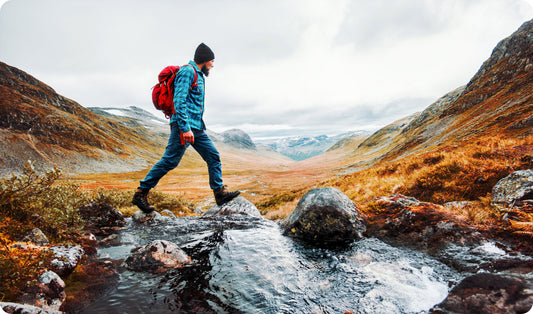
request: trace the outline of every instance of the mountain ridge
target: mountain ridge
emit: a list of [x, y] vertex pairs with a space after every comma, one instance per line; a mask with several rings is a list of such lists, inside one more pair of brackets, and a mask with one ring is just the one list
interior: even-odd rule
[[142, 128], [129, 128], [115, 121], [99, 116], [72, 100], [56, 93], [54, 89], [23, 71], [0, 62], [0, 134], [0, 143], [3, 147], [0, 158], [0, 174], [7, 174], [21, 170], [26, 161], [33, 160], [39, 169], [58, 167], [68, 172], [125, 171], [146, 165], [147, 160], [155, 158], [159, 149], [155, 143], [160, 140], [160, 135]]
[[[393, 160], [454, 142], [456, 146], [465, 141], [472, 141], [483, 136], [496, 136], [525, 137], [533, 134], [533, 50], [533, 20], [525, 23], [515, 32], [498, 43], [490, 56], [467, 84], [447, 93], [420, 113], [406, 117], [409, 121], [398, 126], [396, 122], [377, 131], [355, 149], [351, 154], [352, 156], [369, 154], [374, 145], [381, 144], [380, 152], [367, 160], [365, 164]], [[362, 164], [358, 162], [345, 167], [355, 169]]]

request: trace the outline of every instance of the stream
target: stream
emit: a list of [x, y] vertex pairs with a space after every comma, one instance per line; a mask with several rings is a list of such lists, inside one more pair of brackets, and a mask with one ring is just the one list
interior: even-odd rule
[[174, 242], [192, 258], [194, 265], [160, 274], [137, 272], [121, 269], [118, 284], [105, 295], [87, 306], [82, 313], [163, 313], [167, 312], [196, 313], [342, 313], [349, 311], [356, 313], [426, 313], [446, 297], [451, 286], [463, 278], [461, 274], [427, 255], [407, 248], [394, 247], [374, 238], [365, 238], [342, 248], [318, 248], [282, 235], [276, 222], [241, 215], [211, 218], [192, 217], [180, 218], [166, 218], [150, 224], [139, 224], [128, 219], [128, 225], [119, 235], [117, 245], [99, 250], [99, 257], [106, 259], [126, 259], [132, 249], [158, 239]]

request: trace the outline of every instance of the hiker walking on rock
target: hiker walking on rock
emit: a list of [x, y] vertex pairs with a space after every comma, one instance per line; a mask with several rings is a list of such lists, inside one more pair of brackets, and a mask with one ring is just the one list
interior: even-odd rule
[[202, 42], [197, 48], [194, 55], [194, 60], [179, 69], [174, 82], [174, 104], [175, 112], [171, 117], [170, 122], [171, 132], [166, 149], [161, 159], [153, 166], [144, 179], [140, 181], [140, 185], [134, 195], [132, 203], [137, 206], [145, 213], [151, 213], [155, 209], [148, 201], [147, 197], [150, 189], [155, 187], [161, 178], [178, 165], [186, 150], [190, 144], [196, 150], [207, 164], [209, 176], [209, 184], [214, 193], [217, 205], [222, 205], [239, 195], [239, 191], [228, 191], [225, 185], [223, 185], [220, 156], [218, 151], [211, 140], [205, 132], [206, 128], [203, 120], [204, 106], [204, 92], [205, 80], [214, 64], [214, 52]]

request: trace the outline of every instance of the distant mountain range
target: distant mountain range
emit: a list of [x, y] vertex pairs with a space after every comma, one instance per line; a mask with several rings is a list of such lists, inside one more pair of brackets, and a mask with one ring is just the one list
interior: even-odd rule
[[[318, 163], [334, 162], [341, 171], [352, 171], [378, 161], [387, 161], [447, 145], [460, 145], [466, 141], [474, 141], [482, 136], [527, 137], [533, 135], [533, 20], [525, 23], [513, 34], [499, 43], [468, 84], [451, 91], [421, 112], [415, 113], [386, 126], [372, 134], [357, 132], [335, 136], [293, 137], [270, 141], [264, 140], [253, 142], [249, 135], [241, 130], [234, 129], [219, 133], [209, 132], [228, 162], [252, 164], [259, 162], [289, 164], [294, 160], [306, 160], [297, 163], [302, 167]], [[0, 175], [19, 171], [26, 160], [34, 160], [39, 168], [61, 167], [69, 172], [120, 172], [138, 170], [148, 166], [160, 157], [168, 137], [168, 120], [157, 117], [137, 107], [119, 108], [85, 108], [72, 100], [57, 94], [52, 88], [23, 71], [0, 62]]]
[[[360, 139], [368, 137], [370, 133], [362, 131], [354, 132], [348, 132], [334, 136], [323, 135], [312, 137], [298, 136], [270, 139], [265, 139], [253, 141], [251, 137], [245, 132], [239, 129], [232, 129], [219, 133], [208, 131], [214, 142], [222, 142], [237, 148], [256, 150], [258, 146], [267, 146], [280, 153], [296, 161], [299, 161], [322, 154], [343, 139], [350, 138], [358, 138]], [[142, 125], [149, 130], [165, 134], [169, 133], [168, 120], [156, 116], [143, 109], [133, 106], [125, 108], [113, 107], [89, 107], [88, 109], [104, 117], [111, 118], [124, 117], [129, 119], [121, 122], [126, 126], [136, 126], [127, 122], [132, 120]]]
[[271, 147], [278, 152], [296, 161], [300, 161], [322, 154], [344, 139], [351, 138], [365, 138], [369, 136], [369, 133], [362, 131], [358, 131], [356, 132], [349, 132], [333, 136], [321, 135], [312, 137], [300, 136], [295, 136], [273, 139], [266, 139], [255, 141], [260, 145], [266, 145]]

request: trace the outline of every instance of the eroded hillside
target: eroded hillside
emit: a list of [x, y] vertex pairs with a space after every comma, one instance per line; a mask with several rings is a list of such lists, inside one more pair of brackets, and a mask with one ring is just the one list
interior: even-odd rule
[[56, 93], [52, 88], [28, 74], [4, 63], [0, 63], [0, 144], [2, 148], [0, 159], [0, 173], [4, 174], [18, 171], [28, 159], [34, 161], [38, 168], [46, 169], [55, 166], [71, 171], [123, 171], [146, 164], [147, 159], [155, 158], [160, 150], [160, 135], [150, 132], [140, 125], [129, 128], [115, 121], [98, 115], [83, 107], [74, 101]]

